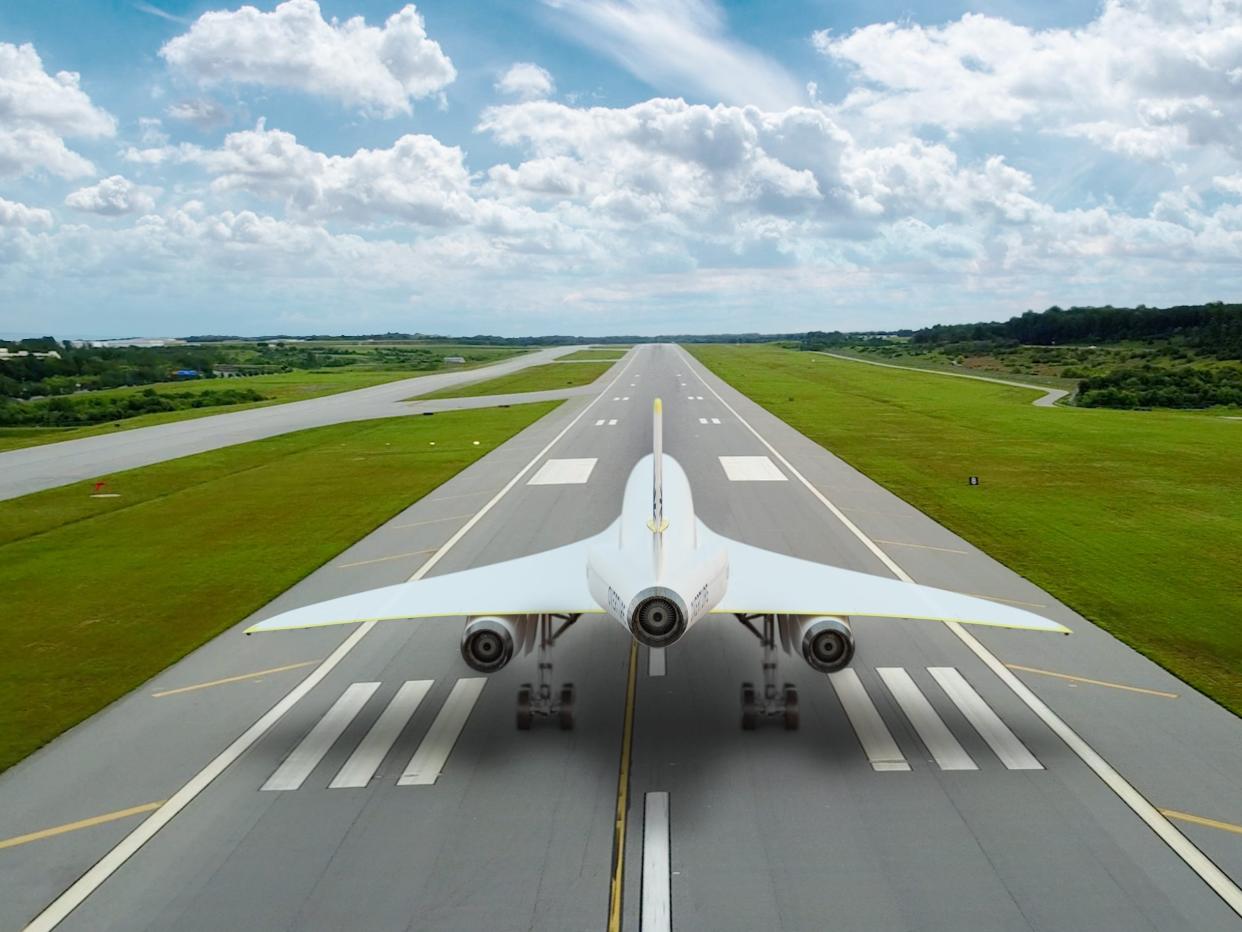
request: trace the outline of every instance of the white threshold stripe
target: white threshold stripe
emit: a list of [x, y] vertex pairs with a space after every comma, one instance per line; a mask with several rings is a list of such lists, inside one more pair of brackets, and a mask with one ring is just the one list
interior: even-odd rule
[[918, 734], [923, 743], [942, 770], [951, 771], [978, 770], [977, 766], [953, 735], [927, 699], [904, 668], [896, 667], [881, 667], [877, 672]]
[[615, 419], [609, 419], [608, 422], [608, 426], [614, 426], [618, 423], [618, 419], [613, 418]]
[[645, 794], [643, 830], [640, 932], [671, 932], [671, 871], [669, 794], [665, 792], [650, 792]]
[[849, 668], [827, 675], [873, 769], [877, 771], [910, 771], [910, 767], [863, 686], [855, 670]]
[[487, 681], [487, 677], [472, 677], [458, 680], [424, 738], [398, 781], [398, 785], [433, 785], [437, 780], [462, 730]]
[[649, 676], [654, 677], [663, 677], [666, 673], [666, 663], [665, 648], [649, 648]]
[[700, 424], [704, 425], [708, 424], [708, 419], [704, 417], [701, 417], [698, 419]]
[[955, 667], [929, 667], [929, 671], [946, 694], [994, 752], [1008, 770], [1043, 770], [1043, 766], [965, 679]]
[[298, 789], [365, 704], [379, 686], [378, 682], [351, 684], [261, 787], [265, 791], [282, 791]]
[[604, 419], [599, 419], [595, 421], [595, 425], [593, 426], [602, 426], [606, 423]]
[[419, 706], [433, 684], [434, 680], [416, 680], [405, 682], [331, 782], [329, 788], [359, 788], [368, 786], [372, 778], [407, 723]]
[[[356, 647], [378, 622], [363, 622], [324, 661], [231, 744], [192, 778], [32, 920], [25, 932], [42, 932], [53, 929], [257, 741]], [[411, 580], [422, 578], [474, 526], [601, 400], [632, 364], [635, 354], [616, 377], [531, 459], [424, 563], [411, 575]]]
[[[945, 626], [1003, 681], [1088, 767], [1238, 915], [1242, 917], [1242, 889], [1148, 800], [977, 639], [958, 622], [944, 622]], [[691, 364], [696, 376], [727, 410], [735, 416], [847, 529], [900, 579], [913, 583], [911, 577], [808, 480], [717, 392]], [[679, 346], [678, 350], [689, 363], [689, 359]]]

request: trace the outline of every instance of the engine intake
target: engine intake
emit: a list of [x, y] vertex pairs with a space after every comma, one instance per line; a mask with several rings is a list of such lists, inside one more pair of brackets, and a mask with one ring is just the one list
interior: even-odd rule
[[806, 662], [817, 671], [828, 673], [839, 671], [848, 666], [854, 655], [855, 643], [849, 623], [846, 619], [830, 616], [812, 616], [798, 619], [796, 642]]
[[630, 627], [633, 636], [643, 645], [654, 648], [664, 647], [677, 641], [687, 630], [686, 616], [673, 595], [662, 591], [653, 591], [642, 598], [631, 614]]
[[518, 625], [513, 619], [502, 616], [484, 616], [470, 619], [463, 632], [460, 648], [463, 661], [473, 669], [482, 673], [493, 673], [503, 668], [513, 657], [516, 645], [520, 644]]

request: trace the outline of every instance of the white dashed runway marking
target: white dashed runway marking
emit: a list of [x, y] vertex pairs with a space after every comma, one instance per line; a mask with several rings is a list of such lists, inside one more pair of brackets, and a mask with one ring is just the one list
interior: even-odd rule
[[576, 459], [550, 459], [544, 463], [528, 482], [529, 485], [583, 484], [587, 482], [598, 458], [578, 458]]
[[786, 481], [786, 477], [767, 456], [719, 456], [720, 463], [730, 481]]

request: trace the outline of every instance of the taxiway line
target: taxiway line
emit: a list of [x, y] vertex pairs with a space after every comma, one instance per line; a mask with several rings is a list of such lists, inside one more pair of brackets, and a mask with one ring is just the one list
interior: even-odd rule
[[1167, 817], [1199, 825], [1242, 835], [1242, 825], [1225, 822], [1174, 810], [1166, 809], [1161, 809], [1160, 812]]
[[608, 932], [620, 932], [624, 873], [626, 824], [627, 819], [637, 674], [638, 642], [631, 639], [628, 664], [626, 696], [614, 823], [613, 859], [609, 901]]
[[958, 554], [967, 554], [968, 552], [960, 549], [941, 547], [910, 542], [886, 540], [876, 538], [876, 543], [883, 544], [921, 549]]
[[[259, 739], [353, 650], [378, 622], [370, 621], [361, 624], [315, 669], [240, 736], [210, 762], [33, 919], [26, 928], [26, 932], [49, 932], [61, 922]], [[426, 561], [416, 570], [411, 579], [421, 578], [487, 513], [600, 401], [631, 365], [635, 356], [631, 357], [618, 375], [573, 418], [486, 503]]]
[[190, 692], [212, 687], [250, 680], [267, 675], [303, 668], [319, 663], [318, 659], [275, 667], [249, 673], [236, 675], [196, 684], [165, 690], [158, 691], [151, 694], [152, 698], [158, 698]]
[[1178, 694], [1170, 692], [1133, 686], [1068, 674], [1061, 673], [1012, 663], [1008, 663], [1004, 665], [1013, 670], [1017, 670], [1070, 681], [1083, 683], [1172, 699], [1178, 698]]
[[[1016, 694], [1150, 829], [1238, 915], [1242, 917], [1242, 889], [1159, 810], [1151, 803], [979, 641], [958, 622], [944, 622], [946, 626]], [[869, 550], [902, 581], [915, 581], [866, 534], [852, 522], [743, 417], [691, 366], [700, 381], [790, 472], [816, 498]], [[678, 352], [689, 362], [688, 356], [679, 347]]]
[[164, 801], [156, 801], [104, 814], [1, 840], [0, 849], [13, 847], [110, 822], [158, 809]]
[[349, 568], [383, 562], [387, 562], [413, 556], [421, 555], [434, 552], [437, 548], [427, 548], [419, 550], [389, 555], [387, 556], [336, 565], [336, 568]]

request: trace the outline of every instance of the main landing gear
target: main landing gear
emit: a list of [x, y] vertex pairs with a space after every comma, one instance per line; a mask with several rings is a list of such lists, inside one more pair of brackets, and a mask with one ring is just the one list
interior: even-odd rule
[[[796, 730], [799, 726], [799, 705], [797, 687], [788, 681], [778, 688], [775, 654], [776, 618], [772, 615], [749, 615], [737, 614], [737, 619], [760, 640], [763, 647], [763, 676], [762, 693], [757, 693], [754, 683], [744, 682], [741, 688], [741, 725], [744, 730], [754, 730], [762, 720], [781, 719], [786, 730]], [[762, 624], [762, 631], [753, 624], [758, 619]]]
[[516, 725], [519, 730], [530, 730], [535, 718], [556, 718], [562, 731], [574, 728], [575, 689], [572, 683], [564, 683], [555, 697], [552, 682], [552, 649], [556, 640], [581, 617], [577, 614], [565, 615], [553, 615], [545, 614], [538, 617], [538, 679], [537, 684], [523, 683], [518, 692], [516, 710]]

